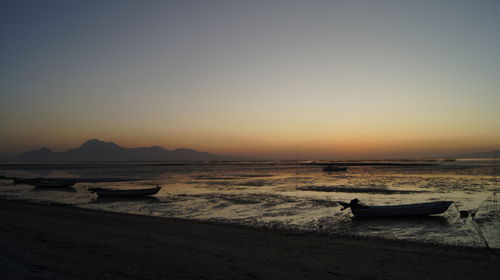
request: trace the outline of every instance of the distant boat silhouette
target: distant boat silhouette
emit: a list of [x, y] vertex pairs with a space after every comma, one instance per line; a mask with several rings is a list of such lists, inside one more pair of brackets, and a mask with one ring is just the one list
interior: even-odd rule
[[161, 187], [157, 185], [157, 186], [153, 188], [139, 189], [116, 189], [96, 187], [97, 188], [89, 188], [89, 192], [96, 193], [98, 197], [136, 197], [143, 196], [154, 195], [160, 191]]
[[324, 171], [328, 172], [345, 171], [347, 170], [347, 167], [341, 167], [333, 165], [328, 165], [323, 168]]

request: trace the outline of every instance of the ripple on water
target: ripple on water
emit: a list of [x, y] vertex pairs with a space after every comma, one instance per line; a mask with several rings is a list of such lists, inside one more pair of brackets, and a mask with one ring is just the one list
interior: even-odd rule
[[333, 192], [356, 193], [364, 193], [385, 194], [403, 194], [424, 193], [429, 191], [415, 190], [398, 190], [383, 188], [360, 188], [345, 186], [304, 186], [297, 189], [304, 191], [328, 192]]
[[[217, 221], [280, 229], [292, 228], [368, 236], [385, 237], [423, 241], [478, 246], [482, 244], [469, 220], [460, 219], [456, 208], [451, 208], [436, 219], [370, 220], [359, 221], [353, 218], [350, 211], [340, 211], [337, 200], [348, 201], [356, 197], [369, 205], [388, 205], [440, 200], [454, 200], [459, 209], [469, 210], [478, 208], [494, 188], [491, 178], [491, 169], [487, 166], [467, 166], [441, 165], [410, 167], [352, 166], [343, 174], [327, 174], [316, 166], [294, 166], [276, 163], [272, 165], [253, 163], [249, 165], [242, 164], [212, 165], [187, 165], [173, 166], [169, 165], [113, 167], [85, 168], [64, 168], [67, 175], [94, 177], [129, 176], [142, 177], [143, 181], [114, 183], [115, 187], [132, 188], [159, 184], [165, 186], [155, 197], [144, 199], [121, 199], [99, 200], [78, 183], [72, 192], [52, 191], [34, 191], [30, 186], [22, 185], [14, 186], [8, 181], [0, 180], [0, 193], [2, 197], [69, 204], [94, 209], [148, 215]], [[492, 247], [500, 247], [499, 202], [497, 208], [492, 200], [488, 200], [477, 213], [476, 220], [484, 235]], [[12, 176], [9, 172], [35, 177], [42, 176], [31, 170], [0, 170], [0, 174]], [[51, 175], [57, 171], [44, 170]]]

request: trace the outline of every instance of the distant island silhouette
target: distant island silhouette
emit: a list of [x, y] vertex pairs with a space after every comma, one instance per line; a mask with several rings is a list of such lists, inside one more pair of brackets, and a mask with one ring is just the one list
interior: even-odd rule
[[[200, 152], [192, 149], [184, 148], [169, 150], [159, 146], [128, 148], [123, 147], [113, 142], [107, 142], [96, 139], [92, 139], [85, 142], [77, 148], [73, 148], [63, 152], [55, 152], [46, 147], [22, 153], [16, 156], [5, 156], [0, 160], [14, 162], [82, 162], [117, 161], [233, 161], [256, 160], [251, 158], [211, 154], [207, 152]], [[448, 156], [444, 158], [460, 158], [492, 158], [494, 151], [481, 152]], [[500, 150], [497, 150], [498, 156], [500, 156]]]
[[71, 149], [64, 152], [54, 152], [45, 147], [20, 154], [9, 160], [16, 162], [59, 162], [70, 161], [74, 162], [85, 161], [224, 161], [245, 160], [245, 158], [212, 154], [205, 152], [201, 152], [184, 148], [172, 150], [168, 150], [158, 146], [131, 148], [126, 148], [118, 145], [113, 142], [104, 142], [94, 138], [83, 143], [80, 147]]

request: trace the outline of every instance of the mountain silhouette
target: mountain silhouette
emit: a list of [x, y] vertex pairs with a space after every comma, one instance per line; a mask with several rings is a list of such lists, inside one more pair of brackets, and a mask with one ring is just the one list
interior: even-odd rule
[[215, 155], [205, 152], [199, 152], [192, 149], [188, 149], [184, 148], [172, 150], [168, 150], [158, 146], [134, 148], [128, 148], [122, 147], [112, 142], [106, 142], [95, 139], [92, 139], [85, 142], [77, 148], [70, 149], [64, 152], [54, 152], [47, 148], [43, 148], [23, 153], [11, 159], [11, 161], [20, 162], [58, 162], [69, 161], [73, 162], [84, 161], [218, 161], [245, 160], [242, 158], [219, 155]]

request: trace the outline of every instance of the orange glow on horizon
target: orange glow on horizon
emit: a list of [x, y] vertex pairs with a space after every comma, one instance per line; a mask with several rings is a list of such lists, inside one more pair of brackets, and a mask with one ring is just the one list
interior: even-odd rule
[[64, 151], [68, 149], [77, 147], [90, 138], [96, 138], [103, 141], [111, 141], [126, 148], [139, 147], [160, 146], [170, 150], [180, 148], [189, 148], [214, 154], [250, 157], [258, 159], [293, 159], [297, 157], [302, 160], [313, 159], [372, 159], [395, 158], [419, 158], [435, 156], [444, 156], [472, 152], [493, 150], [500, 146], [500, 140], [474, 137], [465, 138], [459, 141], [452, 139], [411, 139], [411, 137], [401, 137], [402, 139], [385, 139], [381, 137], [346, 137], [333, 140], [332, 138], [315, 139], [311, 137], [301, 140], [297, 138], [288, 141], [283, 137], [275, 139], [251, 139], [243, 137], [205, 138], [201, 137], [187, 138], [181, 136], [173, 137], [109, 137], [103, 136], [99, 137], [72, 137], [68, 136], [60, 139], [52, 138], [39, 146], [40, 139], [27, 139], [10, 144], [14, 147], [18, 145], [17, 151], [13, 147], [12, 151], [21, 152], [31, 149], [37, 149], [44, 146], [56, 151]]
[[[46, 146], [56, 151], [77, 147], [86, 140], [95, 138], [116, 143], [124, 147], [161, 146], [167, 149], [188, 148], [211, 153], [262, 158], [331, 158], [414, 157], [484, 151], [500, 148], [500, 97], [499, 90], [500, 64], [497, 58], [500, 47], [498, 7], [490, 3], [447, 5], [432, 0], [424, 5], [412, 1], [399, 5], [382, 5], [378, 3], [338, 3], [334, 1], [320, 1], [314, 5], [291, 3], [270, 6], [266, 3], [209, 3], [206, 9], [193, 9], [182, 1], [159, 1], [146, 5], [122, 5], [117, 10], [111, 2], [108, 10], [93, 2], [79, 1], [82, 9], [52, 3], [44, 6], [55, 15], [49, 17], [36, 5], [16, 5], [5, 21], [7, 31], [21, 36], [8, 36], [8, 44], [0, 45], [6, 75], [0, 84], [0, 155], [17, 153]], [[74, 24], [66, 24], [69, 17]]]

